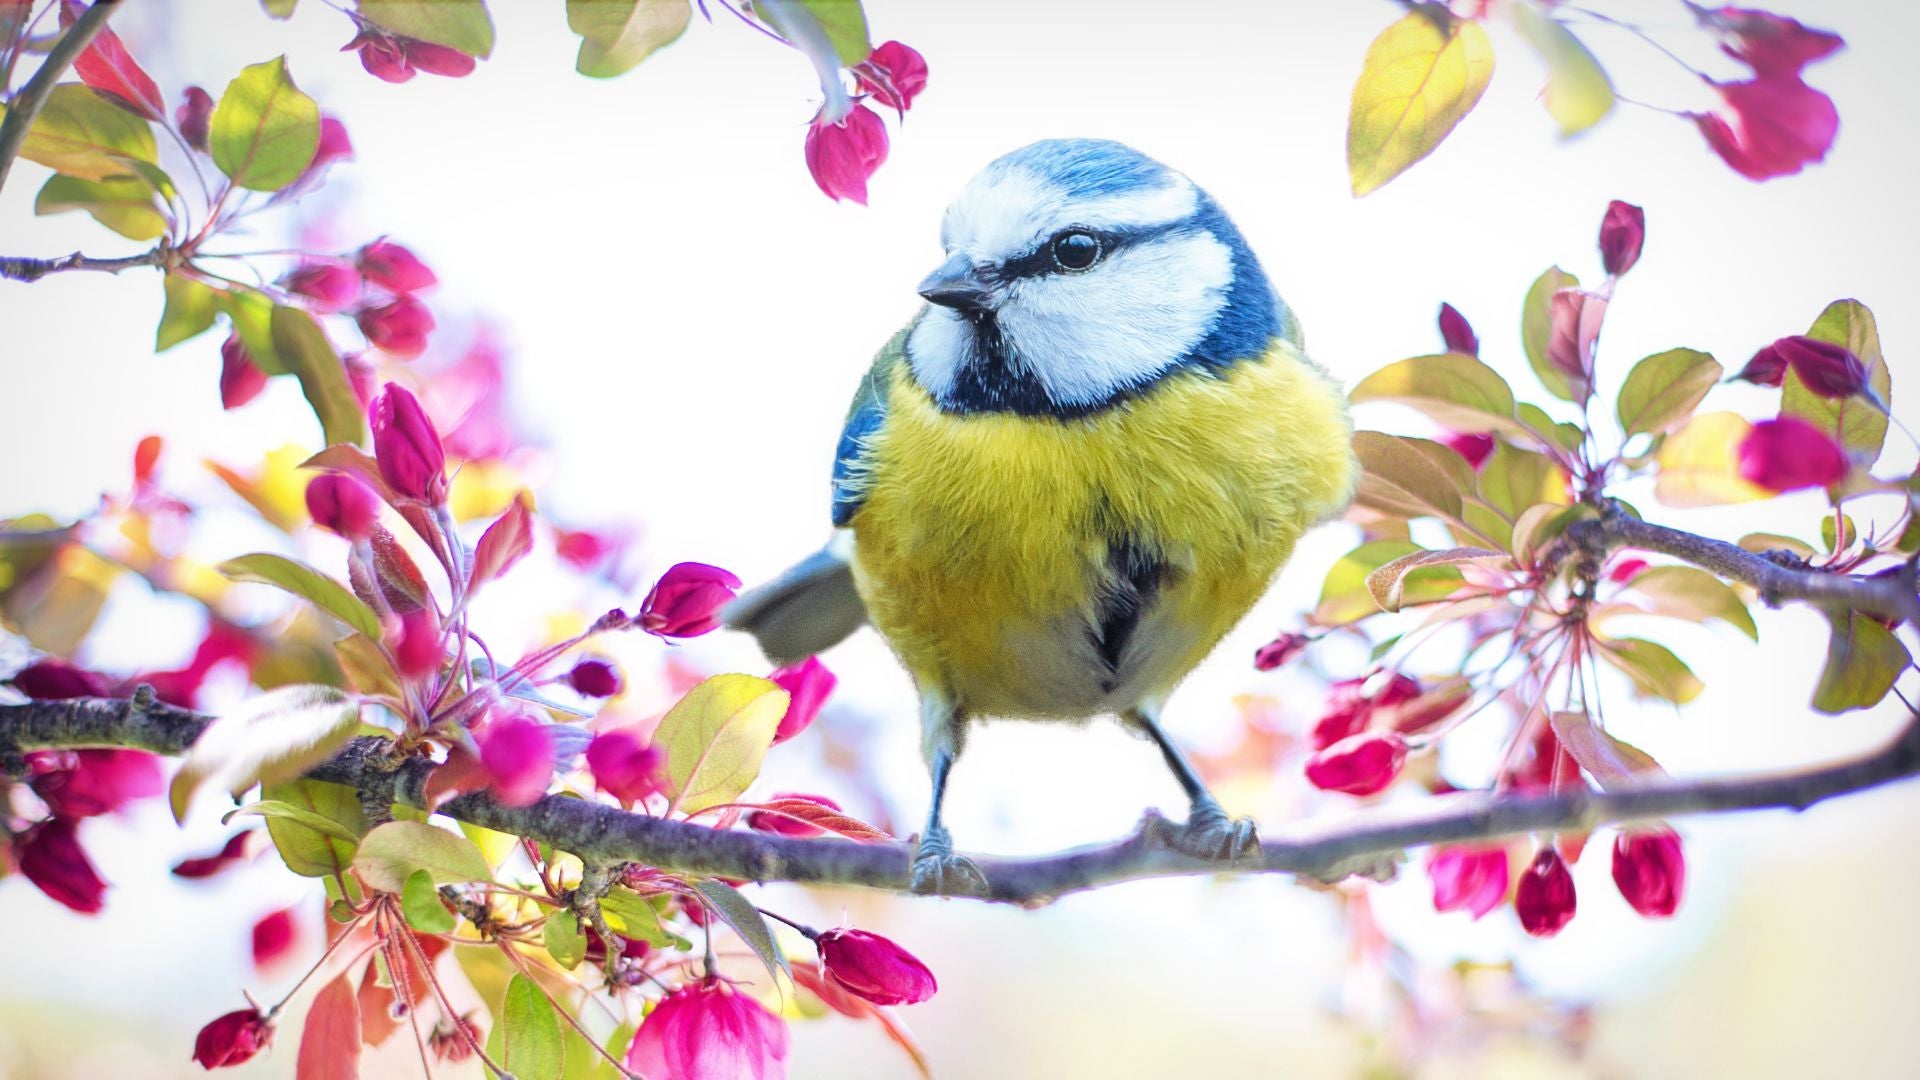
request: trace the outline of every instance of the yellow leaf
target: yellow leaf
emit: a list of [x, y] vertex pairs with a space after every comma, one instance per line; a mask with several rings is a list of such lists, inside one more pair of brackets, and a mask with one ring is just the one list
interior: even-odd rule
[[673, 808], [690, 813], [736, 799], [753, 781], [789, 702], [789, 694], [767, 679], [739, 674], [724, 674], [711, 677], [693, 689], [662, 718], [652, 741], [666, 752], [667, 793]]
[[1422, 4], [1381, 33], [1369, 47], [1351, 101], [1348, 144], [1350, 180], [1356, 197], [1371, 193], [1431, 152], [1476, 104], [1493, 74], [1493, 52], [1484, 30], [1475, 23], [1456, 19], [1440, 4]]
[[1655, 456], [1659, 469], [1656, 481], [1656, 497], [1666, 505], [1680, 507], [1720, 505], [1771, 498], [1772, 493], [1745, 480], [1738, 473], [1738, 446], [1752, 428], [1748, 421], [1733, 412], [1714, 412], [1698, 415], [1663, 443]]
[[1609, 78], [1588, 49], [1558, 21], [1528, 5], [1516, 4], [1510, 10], [1517, 29], [1548, 65], [1549, 75], [1543, 97], [1546, 109], [1559, 125], [1563, 136], [1574, 135], [1594, 125], [1611, 110], [1616, 98]]
[[496, 461], [470, 462], [462, 464], [452, 480], [449, 491], [449, 507], [456, 520], [467, 521], [496, 518], [512, 503], [516, 495], [525, 485], [521, 475], [508, 465]]

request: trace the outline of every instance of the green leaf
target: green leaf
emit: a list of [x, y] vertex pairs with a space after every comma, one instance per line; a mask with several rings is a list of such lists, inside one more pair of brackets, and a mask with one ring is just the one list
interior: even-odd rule
[[1433, 151], [1476, 104], [1493, 74], [1493, 51], [1484, 30], [1474, 22], [1456, 19], [1440, 4], [1422, 3], [1382, 32], [1369, 47], [1351, 97], [1348, 134], [1348, 162], [1352, 191], [1357, 198], [1373, 192]]
[[[1330, 568], [1325, 578], [1312, 620], [1321, 625], [1342, 625], [1377, 613], [1379, 607], [1367, 585], [1368, 578], [1380, 568], [1395, 560], [1425, 550], [1412, 542], [1395, 539], [1382, 539], [1367, 542], [1347, 553]], [[1458, 570], [1450, 567], [1428, 567], [1413, 571], [1402, 583], [1402, 603], [1412, 602], [1417, 597], [1424, 599], [1443, 597], [1459, 586], [1462, 580]], [[1423, 584], [1439, 595], [1421, 595], [1418, 586]]]
[[401, 891], [401, 908], [407, 923], [420, 932], [432, 934], [450, 933], [456, 925], [456, 917], [443, 901], [431, 873], [424, 868], [408, 874]]
[[872, 50], [864, 11], [858, 0], [783, 0], [778, 4], [755, 2], [755, 14], [790, 41], [800, 41], [813, 35], [810, 28], [794, 25], [796, 19], [809, 18], [817, 24], [841, 66], [851, 67], [865, 60]]
[[1524, 350], [1531, 366], [1542, 384], [1552, 394], [1566, 401], [1575, 401], [1572, 385], [1567, 375], [1556, 368], [1549, 359], [1548, 349], [1551, 338], [1551, 298], [1560, 289], [1579, 287], [1579, 279], [1555, 266], [1545, 271], [1530, 287], [1523, 304], [1522, 338]]
[[495, 30], [483, 0], [359, 0], [358, 13], [374, 25], [394, 35], [446, 46], [471, 56], [482, 58], [490, 57], [495, 41]]
[[1515, 402], [1510, 386], [1497, 372], [1472, 356], [1457, 352], [1412, 358], [1387, 365], [1363, 379], [1349, 394], [1351, 402], [1392, 401], [1413, 407], [1451, 430], [1466, 433], [1499, 431], [1516, 433], [1524, 430], [1514, 416]]
[[1379, 608], [1389, 612], [1399, 611], [1403, 603], [1405, 580], [1410, 573], [1422, 567], [1435, 566], [1451, 566], [1473, 563], [1490, 566], [1508, 564], [1510, 560], [1506, 553], [1482, 548], [1459, 547], [1442, 550], [1418, 550], [1395, 559], [1366, 576], [1366, 586]]
[[1736, 544], [1743, 549], [1759, 554], [1764, 554], [1770, 551], [1784, 551], [1803, 559], [1808, 559], [1818, 554], [1817, 550], [1811, 545], [1796, 538], [1774, 533], [1757, 532], [1743, 535]]
[[346, 842], [351, 845], [357, 845], [360, 832], [320, 812], [277, 799], [263, 799], [228, 812], [222, 819], [223, 825], [236, 816], [256, 815], [266, 819], [284, 819], [300, 824], [314, 831]]
[[1523, 426], [1547, 444], [1573, 454], [1578, 452], [1585, 439], [1585, 433], [1579, 425], [1562, 421], [1556, 421], [1543, 409], [1529, 402], [1522, 401], [1517, 404], [1516, 415]]
[[690, 813], [735, 800], [753, 781], [789, 702], [789, 694], [767, 679], [736, 673], [713, 676], [694, 688], [667, 712], [657, 727], [652, 743], [664, 748], [667, 757], [665, 789], [671, 808]]
[[356, 699], [335, 688], [316, 684], [293, 684], [266, 691], [247, 699], [207, 727], [186, 754], [168, 792], [175, 821], [183, 821], [192, 798], [201, 785], [211, 782], [238, 797], [256, 783], [271, 784], [294, 778], [329, 757], [357, 731], [360, 706]]
[[1757, 642], [1757, 628], [1746, 601], [1735, 590], [1713, 575], [1692, 567], [1682, 566], [1661, 566], [1645, 569], [1635, 576], [1623, 591], [1643, 598], [1650, 613], [1695, 622], [1718, 619], [1739, 630]]
[[563, 970], [571, 970], [583, 960], [586, 949], [586, 940], [581, 930], [578, 919], [572, 912], [561, 910], [549, 914], [544, 925], [543, 942], [549, 954]]
[[710, 910], [728, 924], [746, 943], [771, 973], [778, 971], [790, 973], [786, 959], [765, 919], [749, 900], [730, 885], [715, 879], [696, 881], [695, 887], [707, 902]]
[[613, 930], [628, 937], [645, 941], [656, 947], [666, 947], [674, 944], [676, 937], [663, 927], [658, 911], [644, 898], [625, 886], [614, 886], [600, 902], [601, 912]]
[[616, 76], [632, 69], [654, 52], [678, 39], [688, 26], [692, 12], [689, 0], [567, 0], [566, 8], [569, 28], [582, 39], [575, 67], [580, 74], [601, 78]]
[[1490, 456], [1482, 463], [1477, 482], [1478, 495], [1510, 525], [1528, 509], [1541, 504], [1565, 505], [1569, 500], [1567, 492], [1567, 474], [1554, 462], [1543, 455], [1498, 442]]
[[1641, 697], [1657, 697], [1675, 704], [1684, 704], [1694, 699], [1705, 687], [1684, 663], [1667, 648], [1651, 641], [1634, 638], [1621, 638], [1599, 642], [1600, 657], [1630, 677]]
[[211, 328], [220, 309], [220, 293], [195, 279], [176, 272], [169, 272], [163, 277], [164, 307], [156, 333], [156, 351], [165, 351]]
[[402, 892], [410, 876], [419, 871], [425, 871], [435, 884], [491, 880], [491, 870], [479, 849], [461, 835], [426, 823], [409, 821], [392, 821], [375, 828], [363, 838], [353, 865], [371, 887], [389, 892]]
[[35, 198], [34, 213], [42, 216], [76, 210], [85, 211], [103, 226], [133, 241], [153, 240], [165, 234], [169, 218], [156, 203], [154, 190], [144, 179], [126, 177], [97, 181], [56, 174], [47, 181]]
[[343, 363], [313, 317], [301, 309], [276, 305], [271, 314], [272, 339], [280, 361], [298, 378], [305, 396], [322, 426], [325, 439], [329, 444], [358, 444], [365, 436], [364, 414], [348, 380]]
[[374, 612], [345, 586], [307, 565], [285, 557], [268, 553], [254, 553], [226, 561], [217, 567], [222, 574], [235, 581], [273, 585], [303, 598], [370, 639], [378, 640], [381, 633], [380, 623]]
[[[1870, 462], [1878, 458], [1889, 426], [1887, 415], [1859, 396], [1836, 399], [1822, 398], [1808, 390], [1795, 373], [1787, 371], [1782, 386], [1781, 414], [1800, 417], [1835, 438], [1851, 453]], [[1891, 405], [1890, 373], [1882, 353], [1880, 339], [1872, 311], [1856, 300], [1840, 300], [1828, 305], [1809, 330], [1807, 336], [1848, 348], [1866, 368], [1869, 384], [1884, 405]]]
[[519, 1080], [563, 1080], [564, 1056], [559, 1020], [546, 996], [526, 975], [516, 974], [509, 983], [505, 997], [502, 1021], [504, 1069]]
[[1896, 680], [1912, 661], [1908, 650], [1895, 634], [1875, 619], [1855, 612], [1829, 614], [1832, 631], [1826, 662], [1811, 704], [1818, 711], [1831, 714], [1872, 706], [1885, 698]]
[[151, 163], [157, 162], [157, 146], [150, 122], [112, 103], [110, 99], [80, 83], [62, 83], [53, 88], [20, 147], [19, 156], [49, 167], [64, 175], [96, 181], [132, 175], [133, 170], [127, 159]]
[[1353, 449], [1364, 470], [1354, 502], [1389, 515], [1409, 518], [1431, 516], [1472, 531], [1468, 526], [1462, 508], [1462, 494], [1475, 489], [1477, 478], [1471, 466], [1456, 452], [1433, 441], [1359, 430], [1353, 437]]
[[1559, 125], [1563, 136], [1571, 136], [1585, 130], [1603, 118], [1613, 107], [1615, 95], [1607, 74], [1589, 50], [1561, 23], [1528, 4], [1520, 3], [1509, 8], [1516, 28], [1547, 64], [1549, 73], [1543, 100], [1546, 109]]
[[1567, 527], [1575, 521], [1594, 516], [1594, 509], [1583, 504], [1557, 505], [1543, 503], [1533, 506], [1522, 512], [1514, 523], [1509, 546], [1517, 565], [1523, 568], [1535, 568], [1543, 549], [1564, 533]]
[[[357, 848], [357, 838], [367, 830], [363, 807], [354, 788], [301, 778], [262, 786], [262, 802], [255, 806], [282, 805], [301, 810], [300, 817], [279, 813], [263, 814], [270, 837], [287, 867], [298, 876], [327, 877], [342, 874], [351, 864]], [[348, 836], [344, 839], [331, 827], [308, 823], [308, 814], [330, 823]], [[249, 807], [235, 813], [249, 812]]]
[[1677, 348], [1645, 357], [1630, 370], [1619, 391], [1616, 413], [1625, 435], [1656, 434], [1674, 430], [1689, 418], [1710, 390], [1722, 378], [1723, 368], [1710, 354], [1686, 348]]
[[269, 375], [288, 374], [288, 368], [283, 364], [275, 347], [272, 328], [272, 316], [275, 304], [269, 297], [257, 290], [243, 287], [230, 287], [218, 293], [234, 329], [255, 365]]
[[313, 160], [319, 144], [320, 118], [317, 103], [294, 85], [283, 57], [247, 67], [228, 85], [211, 114], [209, 134], [210, 152], [217, 167], [239, 187], [261, 191], [277, 191], [299, 177]]

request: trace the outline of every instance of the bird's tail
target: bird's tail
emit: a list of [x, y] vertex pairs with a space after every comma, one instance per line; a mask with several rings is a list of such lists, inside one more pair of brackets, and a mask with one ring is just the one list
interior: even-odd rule
[[850, 564], [853, 540], [851, 531], [841, 530], [827, 546], [770, 582], [740, 596], [721, 612], [726, 627], [752, 633], [769, 659], [779, 665], [790, 664], [820, 652], [846, 638], [866, 622], [867, 613], [855, 587]]

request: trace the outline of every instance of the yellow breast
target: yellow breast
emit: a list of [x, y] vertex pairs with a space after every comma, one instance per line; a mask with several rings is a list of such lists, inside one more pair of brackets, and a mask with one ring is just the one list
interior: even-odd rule
[[[1265, 356], [1216, 373], [1179, 372], [1127, 402], [1082, 419], [1064, 421], [999, 413], [951, 414], [939, 410], [900, 361], [891, 372], [885, 424], [869, 443], [864, 505], [854, 517], [856, 581], [871, 618], [917, 679], [942, 690], [968, 712], [984, 715], [1078, 718], [1166, 695], [1257, 601], [1305, 528], [1343, 509], [1356, 479], [1341, 391], [1289, 343], [1277, 341]], [[1092, 640], [1104, 589], [1112, 583], [1110, 549], [1119, 540], [1153, 552], [1169, 569], [1120, 671], [1102, 666]]]

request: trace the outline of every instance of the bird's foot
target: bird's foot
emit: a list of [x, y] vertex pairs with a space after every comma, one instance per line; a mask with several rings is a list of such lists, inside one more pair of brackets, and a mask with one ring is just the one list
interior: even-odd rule
[[1258, 855], [1259, 839], [1252, 819], [1230, 819], [1218, 803], [1208, 798], [1193, 803], [1187, 823], [1170, 834], [1169, 843], [1178, 851], [1195, 857], [1219, 862], [1234, 863]]
[[971, 859], [954, 851], [950, 835], [943, 826], [930, 827], [918, 846], [911, 865], [910, 887], [912, 892], [919, 895], [984, 894], [987, 888], [985, 877]]

